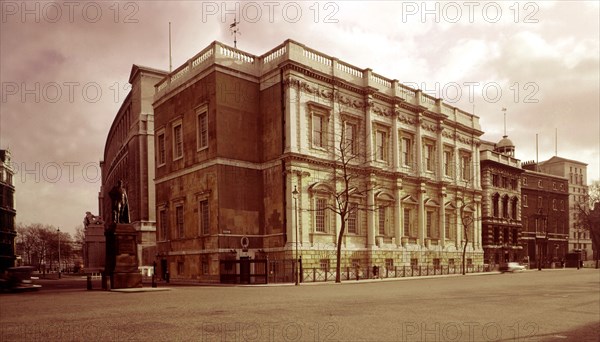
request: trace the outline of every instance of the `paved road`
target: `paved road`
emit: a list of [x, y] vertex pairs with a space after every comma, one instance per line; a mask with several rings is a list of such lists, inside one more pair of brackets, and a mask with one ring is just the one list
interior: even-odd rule
[[362, 283], [302, 285], [298, 286], [228, 287], [176, 287], [164, 292], [123, 293], [97, 291], [69, 290], [0, 295], [0, 341], [55, 341], [74, 340], [97, 341], [189, 341], [497, 341], [597, 341], [600, 334], [600, 271], [588, 269], [578, 270], [559, 270], [530, 271], [522, 273], [465, 276], [431, 279], [411, 279]]

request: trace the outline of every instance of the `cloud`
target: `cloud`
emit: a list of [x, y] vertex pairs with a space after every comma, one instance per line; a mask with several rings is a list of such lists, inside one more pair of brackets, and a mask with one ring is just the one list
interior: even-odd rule
[[[540, 159], [552, 156], [554, 149], [554, 129], [559, 127], [559, 155], [588, 163], [589, 180], [600, 178], [598, 135], [599, 131], [599, 23], [597, 2], [518, 2], [518, 17], [513, 2], [501, 3], [502, 15], [496, 23], [482, 15], [483, 3], [479, 3], [471, 23], [463, 6], [461, 19], [453, 24], [448, 3], [440, 2], [439, 23], [419, 12], [409, 16], [408, 2], [345, 2], [298, 2], [302, 16], [294, 18], [295, 3], [276, 3], [271, 19], [265, 3], [257, 3], [263, 14], [253, 21], [251, 4], [240, 2], [238, 47], [253, 54], [263, 54], [289, 38], [360, 68], [369, 68], [387, 78], [420, 84], [435, 91], [437, 82], [441, 97], [444, 85], [454, 82], [461, 86], [461, 97], [453, 104], [480, 117], [485, 140], [498, 141], [504, 132], [501, 107], [507, 107], [507, 127], [510, 138], [517, 146], [517, 156], [524, 160], [535, 158], [535, 133], [540, 134]], [[79, 4], [71, 21], [62, 2], [63, 17], [52, 23], [50, 14], [42, 14], [38, 24], [28, 16], [24, 22], [19, 14], [5, 16], [0, 25], [0, 77], [3, 100], [0, 107], [0, 149], [10, 146], [15, 160], [33, 170], [38, 162], [41, 181], [16, 181], [17, 221], [46, 223], [68, 228], [78, 225], [86, 210], [97, 213], [99, 184], [82, 175], [83, 165], [96, 165], [103, 157], [106, 136], [118, 109], [127, 94], [129, 71], [134, 63], [165, 70], [169, 68], [168, 22], [171, 22], [173, 68], [178, 67], [216, 39], [233, 46], [233, 37], [229, 29], [233, 14], [221, 15], [221, 2], [170, 1], [166, 2], [130, 2], [98, 3], [103, 14], [93, 23], [93, 5]], [[42, 172], [50, 172], [52, 163], [59, 164], [65, 176], [56, 184], [44, 178]], [[498, 85], [503, 95], [496, 101], [483, 93], [484, 86]], [[69, 165], [79, 168], [72, 183], [66, 180]], [[468, 95], [468, 82], [478, 83], [472, 99]], [[236, 2], [225, 2], [226, 9], [232, 9]], [[5, 87], [17, 85], [16, 95]], [[217, 13], [212, 14], [210, 4], [217, 4]], [[82, 12], [86, 5], [89, 13]]]

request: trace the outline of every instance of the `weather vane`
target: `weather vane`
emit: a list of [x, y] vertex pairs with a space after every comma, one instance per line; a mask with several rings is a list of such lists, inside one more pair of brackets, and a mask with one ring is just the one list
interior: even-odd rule
[[237, 36], [238, 32], [241, 36], [241, 32], [239, 30], [238, 26], [240, 22], [238, 21], [237, 21], [236, 17], [234, 17], [234, 21], [230, 26], [231, 33], [234, 35], [234, 48], [237, 48]]

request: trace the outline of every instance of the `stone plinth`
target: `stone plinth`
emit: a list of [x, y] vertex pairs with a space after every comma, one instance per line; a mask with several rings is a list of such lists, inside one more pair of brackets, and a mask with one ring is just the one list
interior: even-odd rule
[[[136, 231], [132, 224], [126, 224], [111, 225], [114, 230], [114, 250], [111, 256], [114, 257], [114, 268], [112, 271], [111, 288], [115, 289], [126, 288], [136, 288], [142, 286], [142, 277], [138, 269]], [[109, 251], [106, 252], [108, 256]]]

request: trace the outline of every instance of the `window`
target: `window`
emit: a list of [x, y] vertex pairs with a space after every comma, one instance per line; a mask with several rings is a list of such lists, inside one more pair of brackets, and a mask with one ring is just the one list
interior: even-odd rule
[[515, 220], [517, 219], [518, 209], [518, 201], [516, 197], [512, 199], [511, 212], [511, 217], [514, 221]]
[[175, 160], [179, 159], [183, 157], [183, 145], [182, 126], [181, 121], [173, 126], [173, 137], [174, 141], [173, 150], [173, 160]]
[[448, 239], [454, 239], [454, 235], [453, 233], [456, 226], [455, 223], [455, 219], [454, 215], [448, 212], [446, 212], [445, 219], [445, 238]]
[[358, 234], [357, 223], [357, 204], [353, 203], [349, 203], [349, 210], [347, 219], [347, 223], [348, 233], [351, 234]]
[[325, 272], [329, 272], [330, 266], [330, 260], [328, 259], [322, 259], [319, 261], [320, 269]]
[[322, 198], [317, 198], [316, 202], [315, 223], [316, 231], [319, 232], [324, 232], [326, 231], [325, 220], [326, 200]]
[[344, 151], [348, 154], [354, 155], [357, 153], [356, 148], [356, 139], [357, 127], [354, 123], [346, 122], [345, 125], [345, 134], [344, 138], [345, 142]]
[[158, 133], [157, 142], [158, 149], [157, 154], [157, 162], [158, 166], [164, 165], [166, 161], [165, 148], [165, 137], [164, 132]]
[[444, 175], [450, 177], [452, 176], [452, 168], [451, 170], [452, 165], [452, 161], [453, 157], [452, 152], [451, 150], [445, 150], [443, 154], [444, 161]]
[[184, 236], [184, 224], [183, 205], [182, 207], [181, 205], [176, 207], [176, 224], [178, 236], [179, 238], [183, 238]]
[[434, 172], [435, 156], [435, 148], [433, 144], [431, 143], [426, 143], [424, 151], [425, 155], [425, 165], [426, 171]]
[[564, 211], [564, 200], [560, 200], [560, 211]]
[[541, 196], [538, 196], [538, 201], [537, 206], [538, 208], [542, 208], [543, 204], [543, 200]]
[[543, 187], [543, 183], [542, 180], [538, 180], [538, 187], [541, 188]]
[[465, 154], [461, 156], [461, 175], [463, 180], [469, 180], [471, 176], [470, 168], [471, 164], [471, 159], [470, 155], [466, 154]]
[[378, 209], [378, 221], [379, 235], [384, 236], [385, 236], [386, 232], [386, 207], [382, 206], [381, 205]]
[[499, 208], [499, 193], [498, 195], [497, 193], [492, 196], [492, 217], [500, 217]]
[[552, 202], [552, 207], [555, 212], [557, 209], [557, 203], [556, 199], [553, 199]]
[[177, 264], [177, 274], [179, 275], [183, 275], [184, 273], [184, 263], [182, 261], [178, 261]]
[[159, 241], [163, 241], [167, 239], [167, 219], [166, 210], [164, 209], [160, 209], [159, 212], [159, 233], [158, 235]]
[[496, 174], [492, 174], [492, 185], [495, 187], [499, 187], [500, 185], [499, 179], [500, 179], [498, 175]]
[[208, 114], [205, 106], [203, 108], [197, 111], [197, 149], [199, 150], [208, 147]]
[[312, 119], [312, 141], [313, 147], [325, 148], [325, 129], [324, 124], [325, 118], [323, 115], [315, 114], [313, 112]]
[[519, 245], [518, 244], [518, 229], [514, 228], [512, 230], [512, 241], [511, 241], [513, 246]]
[[522, 181], [523, 185], [527, 185], [528, 183], [527, 177], [523, 177]]
[[508, 196], [505, 195], [502, 200], [502, 217], [505, 218], [509, 218], [509, 200]]
[[412, 149], [412, 138], [410, 137], [403, 137], [402, 140], [402, 163], [404, 166], [408, 166], [412, 165], [413, 160]]
[[381, 130], [377, 130], [376, 133], [376, 159], [380, 161], [388, 161], [387, 144], [387, 133]]
[[427, 211], [426, 214], [426, 236], [430, 238], [433, 237], [433, 216], [434, 212], [432, 211]]
[[527, 195], [523, 195], [523, 200], [522, 198], [523, 203], [523, 207], [528, 207], [528, 200]]
[[199, 230], [200, 234], [202, 234], [206, 235], [210, 233], [209, 220], [209, 209], [208, 200], [203, 200], [199, 202], [199, 223], [200, 225]]
[[439, 269], [441, 265], [440, 259], [438, 258], [434, 258], [433, 261], [433, 266], [435, 269]]
[[404, 209], [403, 221], [404, 233], [403, 235], [407, 237], [410, 236], [410, 228], [411, 210], [407, 208]]
[[500, 243], [500, 236], [499, 227], [493, 227], [493, 242], [495, 245], [499, 245]]

